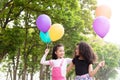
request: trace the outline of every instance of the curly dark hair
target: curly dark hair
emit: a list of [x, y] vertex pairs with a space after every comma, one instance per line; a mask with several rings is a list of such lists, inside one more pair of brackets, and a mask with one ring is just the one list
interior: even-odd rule
[[91, 46], [85, 42], [80, 42], [79, 45], [79, 56], [82, 56], [87, 62], [88, 60], [88, 63], [92, 64], [97, 60], [97, 56], [94, 52]]
[[58, 49], [60, 47], [65, 47], [61, 44], [58, 44], [53, 47], [52, 55], [52, 59], [57, 59], [58, 58], [56, 54], [55, 53]]

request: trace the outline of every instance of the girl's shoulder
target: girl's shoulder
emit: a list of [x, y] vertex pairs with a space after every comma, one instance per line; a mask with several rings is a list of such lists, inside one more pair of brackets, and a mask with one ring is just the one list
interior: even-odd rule
[[57, 61], [57, 59], [50, 59], [52, 60], [48, 60], [53, 62], [56, 61]]
[[66, 60], [72, 60], [72, 58], [63, 58]]
[[48, 61], [50, 62], [49, 63], [53, 65], [58, 63], [61, 62], [57, 59], [52, 59]]
[[65, 58], [65, 62], [66, 60], [67, 64], [69, 64], [73, 61], [72, 60], [71, 58]]
[[66, 59], [72, 59], [70, 58], [63, 58]]

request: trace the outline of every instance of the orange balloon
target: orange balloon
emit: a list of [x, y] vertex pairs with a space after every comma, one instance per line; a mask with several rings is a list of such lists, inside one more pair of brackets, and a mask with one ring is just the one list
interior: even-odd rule
[[104, 16], [110, 19], [112, 12], [110, 7], [106, 5], [101, 5], [97, 7], [95, 13], [96, 17], [100, 16]]
[[55, 41], [60, 39], [64, 34], [64, 29], [62, 25], [60, 24], [54, 24], [50, 27], [49, 31], [49, 34], [52, 41]]

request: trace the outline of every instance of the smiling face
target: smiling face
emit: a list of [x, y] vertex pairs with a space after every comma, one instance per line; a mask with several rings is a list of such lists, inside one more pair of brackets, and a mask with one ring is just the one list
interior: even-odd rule
[[58, 47], [56, 51], [55, 50], [55, 54], [57, 55], [57, 58], [63, 58], [65, 53], [64, 48], [63, 46], [59, 47]]

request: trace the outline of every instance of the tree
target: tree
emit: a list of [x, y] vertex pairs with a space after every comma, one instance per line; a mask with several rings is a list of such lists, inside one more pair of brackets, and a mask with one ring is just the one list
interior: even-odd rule
[[110, 43], [103, 43], [102, 45], [98, 43], [95, 42], [94, 45], [94, 49], [98, 55], [99, 56], [99, 60], [97, 61], [105, 60], [106, 66], [99, 71], [96, 76], [97, 80], [108, 80], [110, 78], [115, 78], [117, 75], [117, 71], [115, 70], [118, 66], [119, 67], [120, 56], [120, 52], [119, 49], [120, 49], [117, 45]]
[[[93, 35], [94, 37], [92, 26], [93, 16], [91, 14], [95, 12], [91, 10], [94, 10], [96, 6], [96, 0], [64, 0], [66, 1], [60, 0], [12, 0], [2, 0], [2, 2], [0, 6], [0, 14], [1, 12], [0, 19], [0, 36], [1, 34], [0, 43], [3, 45], [0, 45], [0, 61], [4, 58], [7, 53], [8, 55], [10, 60], [14, 64], [9, 64], [13, 66], [12, 72], [13, 70], [14, 80], [15, 80], [17, 75], [18, 77], [19, 75], [19, 79], [26, 80], [27, 73], [32, 75], [31, 76], [31, 80], [34, 80], [33, 75], [39, 70], [41, 73], [42, 79], [45, 80], [47, 77], [42, 75], [46, 75], [50, 75], [49, 72], [46, 73], [41, 71], [46, 68], [39, 64], [41, 57], [44, 53], [44, 50], [46, 46], [46, 44], [41, 41], [39, 37], [39, 31], [36, 26], [35, 22], [37, 18], [40, 14], [45, 14], [49, 15], [52, 21], [52, 24], [57, 23], [59, 23], [63, 25], [65, 29], [65, 33], [63, 37], [59, 40], [55, 42], [51, 42], [50, 44], [50, 48], [52, 48], [55, 44], [59, 43], [63, 43], [65, 46], [66, 52], [66, 56], [68, 57], [72, 57], [73, 50], [75, 46], [75, 44], [83, 40], [83, 41], [87, 41], [92, 43], [92, 36], [88, 37], [89, 35]], [[99, 45], [93, 44], [93, 46], [100, 57], [101, 60], [102, 56], [101, 56], [104, 51], [104, 55], [108, 55], [109, 49], [111, 46], [107, 48], [104, 48], [107, 50], [102, 49], [102, 47], [98, 47], [104, 42], [102, 40]], [[108, 65], [111, 63], [115, 66], [110, 68], [108, 67], [104, 69], [107, 71], [116, 67], [116, 63], [114, 65], [111, 61], [109, 62], [110, 59], [106, 58]], [[48, 66], [47, 66], [45, 71], [50, 69], [49, 68]], [[112, 54], [119, 51], [117, 51], [117, 50], [110, 54]], [[15, 74], [18, 70], [19, 73], [15, 75]], [[98, 74], [97, 78], [101, 79]], [[73, 72], [70, 75], [74, 76]], [[114, 57], [118, 57], [117, 54], [116, 56], [112, 56]], [[115, 49], [115, 46], [112, 48]], [[14, 61], [18, 60], [17, 61], [17, 62]], [[50, 54], [49, 57], [51, 56]], [[68, 77], [69, 79], [69, 74]]]

